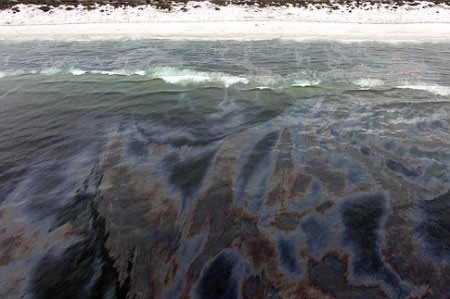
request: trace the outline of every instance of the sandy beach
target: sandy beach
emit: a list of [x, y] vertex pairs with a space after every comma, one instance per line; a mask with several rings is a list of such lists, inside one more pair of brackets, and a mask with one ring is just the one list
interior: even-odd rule
[[114, 8], [108, 5], [89, 10], [80, 6], [75, 8], [60, 6], [44, 12], [38, 6], [28, 5], [17, 5], [14, 9], [0, 10], [0, 39], [33, 38], [120, 38], [223, 39], [305, 39], [365, 40], [416, 41], [443, 40], [450, 39], [450, 7], [444, 4], [434, 5], [419, 2], [415, 5], [394, 6], [390, 5], [363, 5], [359, 7], [337, 6], [333, 9], [329, 7], [320, 7], [311, 5], [306, 7], [270, 7], [260, 8], [253, 6], [231, 5], [219, 7], [209, 2], [190, 2], [186, 5], [175, 4], [171, 11], [161, 10], [151, 6], [143, 6]]

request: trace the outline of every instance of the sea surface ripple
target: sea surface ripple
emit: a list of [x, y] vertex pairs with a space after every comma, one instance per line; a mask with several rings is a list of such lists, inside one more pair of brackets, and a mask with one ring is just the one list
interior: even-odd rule
[[450, 294], [450, 47], [449, 43], [390, 43], [371, 42], [219, 41], [108, 40], [79, 42], [57, 41], [0, 41], [0, 298], [341, 298], [448, 298]]

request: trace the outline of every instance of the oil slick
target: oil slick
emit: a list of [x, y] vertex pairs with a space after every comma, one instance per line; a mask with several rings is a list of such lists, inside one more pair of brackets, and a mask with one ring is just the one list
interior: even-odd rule
[[[450, 147], [450, 104], [445, 96], [401, 89], [334, 91], [319, 86], [272, 89], [245, 89], [201, 85], [181, 88], [156, 80], [145, 81], [145, 87], [126, 76], [102, 76], [101, 83], [57, 74], [41, 76], [28, 74], [28, 79], [4, 77], [0, 87], [19, 82], [23, 87], [5, 96], [0, 121], [3, 125], [0, 162], [6, 170], [0, 177], [0, 297], [48, 298], [52, 297], [165, 298], [446, 298], [450, 293], [449, 259]], [[59, 91], [32, 92], [46, 84], [80, 92], [83, 96], [68, 95]], [[25, 118], [15, 115], [10, 111], [24, 111]], [[53, 105], [42, 104], [46, 96]], [[47, 76], [57, 76], [49, 84]], [[411, 99], [402, 103], [401, 97]]]

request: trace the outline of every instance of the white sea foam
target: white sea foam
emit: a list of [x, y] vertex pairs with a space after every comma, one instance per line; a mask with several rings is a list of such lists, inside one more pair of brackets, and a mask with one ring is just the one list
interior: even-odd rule
[[[138, 69], [91, 70], [74, 67], [67, 68], [52, 67], [48, 68], [26, 70], [22, 69], [12, 70], [4, 70], [0, 71], [0, 79], [2, 78], [34, 74], [48, 76], [62, 74], [70, 74], [76, 76], [86, 75], [121, 76], [144, 76], [153, 79], [160, 79], [169, 84], [179, 85], [200, 84], [211, 84], [215, 86], [219, 86], [228, 87], [236, 85], [244, 85], [248, 88], [265, 89], [317, 86], [325, 81], [326, 84], [333, 84], [334, 79], [329, 82], [326, 77], [318, 75], [321, 79], [316, 78], [312, 79], [296, 79], [291, 76], [268, 75], [256, 76], [237, 76], [219, 72], [208, 72], [172, 67], [154, 67], [146, 70]], [[442, 96], [450, 96], [450, 86], [432, 85], [427, 85], [409, 82], [402, 85], [394, 86], [397, 88], [427, 91], [434, 94]], [[369, 89], [382, 86], [389, 86], [387, 82], [380, 79], [372, 78], [361, 78], [350, 82], [364, 89]]]
[[221, 76], [221, 82], [222, 80], [225, 84], [225, 86], [228, 86], [236, 84], [248, 84], [249, 82], [249, 80], [245, 78], [241, 77], [229, 76]]
[[93, 70], [89, 71], [89, 73], [97, 75], [106, 75], [110, 76], [115, 75], [120, 75], [122, 74], [118, 74], [111, 71], [97, 70]]
[[280, 76], [274, 75], [261, 75], [259, 76], [254, 76], [250, 78], [249, 82], [252, 82], [254, 86], [255, 85], [262, 87], [269, 88], [273, 88], [280, 87], [286, 80], [286, 79]]
[[74, 68], [75, 69], [71, 69], [69, 72], [73, 75], [77, 76], [82, 75], [86, 73], [86, 71]]
[[104, 70], [93, 70], [89, 71], [89, 73], [94, 74], [106, 75], [111, 76], [117, 75], [120, 76], [131, 76], [135, 75], [144, 76], [146, 75], [146, 72], [142, 70], [134, 70], [124, 69], [120, 69], [118, 70], [114, 70], [110, 71]]
[[297, 87], [308, 87], [315, 86], [319, 85], [321, 81], [319, 80], [310, 80], [303, 79], [299, 80], [295, 80], [294, 84], [293, 84], [290, 86]]
[[204, 72], [186, 69], [181, 69], [170, 67], [156, 67], [148, 70], [130, 69], [102, 70], [88, 70], [75, 67], [67, 68], [61, 68], [51, 67], [38, 70], [6, 70], [0, 72], [0, 78], [28, 74], [54, 75], [61, 74], [70, 74], [75, 76], [79, 76], [89, 74], [94, 75], [117, 76], [146, 76], [155, 79], [161, 79], [170, 84], [210, 83], [215, 83], [220, 84], [226, 87], [237, 84], [249, 84], [249, 79], [242, 77], [229, 75], [224, 73], [214, 72]]
[[430, 85], [402, 85], [400, 86], [396, 86], [397, 88], [418, 90], [427, 91], [437, 95], [444, 96], [449, 96], [450, 94], [450, 86]]
[[[54, 75], [62, 72], [63, 71], [59, 68], [55, 67], [49, 67], [51, 68], [46, 68], [41, 70], [40, 73], [44, 75]], [[32, 73], [33, 73], [33, 71], [29, 72]]]
[[24, 75], [30, 73], [37, 73], [37, 71], [33, 70], [32, 72], [28, 72], [20, 69], [16, 70], [10, 70], [0, 71], [0, 79], [3, 78], [15, 76], [19, 76]]
[[354, 84], [359, 86], [362, 88], [367, 89], [375, 87], [383, 86], [384, 85], [384, 81], [380, 79], [370, 78], [361, 78], [354, 81], [353, 82]]
[[249, 80], [243, 77], [233, 76], [221, 73], [207, 72], [201, 72], [185, 69], [181, 69], [170, 67], [159, 67], [150, 72], [151, 76], [155, 78], [159, 78], [170, 84], [179, 84], [186, 85], [192, 83], [205, 83], [212, 82], [221, 83], [227, 87], [232, 85], [239, 84], [248, 84]]
[[207, 76], [193, 75], [173, 75], [171, 76], [161, 76], [160, 78], [166, 82], [168, 83], [175, 84], [181, 84], [196, 83], [206, 82], [210, 80], [211, 78]]

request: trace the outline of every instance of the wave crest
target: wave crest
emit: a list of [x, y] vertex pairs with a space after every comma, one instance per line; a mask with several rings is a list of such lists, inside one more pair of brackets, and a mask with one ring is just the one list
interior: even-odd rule
[[401, 86], [396, 86], [397, 88], [404, 89], [411, 89], [416, 90], [427, 91], [437, 95], [444, 96], [449, 96], [450, 94], [450, 86], [432, 85], [399, 85]]
[[210, 83], [214, 82], [219, 83], [219, 82], [223, 83], [226, 87], [237, 84], [247, 84], [250, 82], [247, 78], [223, 74], [223, 73], [206, 72], [202, 72], [194, 71], [186, 69], [181, 69], [170, 67], [156, 67], [151, 73], [152, 77], [161, 79], [167, 83], [173, 84], [177, 84], [186, 85], [190, 83]]
[[441, 96], [450, 96], [450, 86], [447, 86], [409, 82], [399, 82], [394, 79], [393, 82], [376, 78], [363, 78], [349, 79], [342, 81], [342, 74], [339, 76], [327, 73], [321, 74], [310, 74], [306, 73], [298, 74], [291, 74], [286, 76], [276, 75], [248, 75], [247, 77], [240, 75], [233, 75], [220, 72], [213, 72], [199, 71], [166, 66], [158, 66], [146, 70], [136, 69], [92, 70], [74, 67], [68, 68], [51, 67], [47, 68], [26, 70], [22, 69], [10, 70], [0, 70], [0, 79], [10, 77], [36, 74], [45, 76], [62, 75], [85, 76], [83, 75], [110, 76], [124, 76], [128, 77], [137, 76], [142, 76], [154, 80], [161, 80], [168, 84], [187, 86], [201, 84], [209, 86], [227, 87], [234, 86], [249, 88], [264, 89], [290, 88], [291, 87], [300, 88], [320, 86], [327, 87], [338, 86], [350, 88], [355, 85], [360, 87], [363, 90], [396, 88], [426, 91]]
[[302, 79], [298, 80], [295, 80], [293, 84], [290, 86], [297, 87], [310, 87], [319, 85], [321, 82], [321, 80], [311, 80]]
[[353, 82], [354, 84], [359, 86], [359, 87], [367, 89], [376, 87], [383, 86], [384, 85], [384, 81], [380, 79], [368, 78], [361, 78], [354, 81]]

